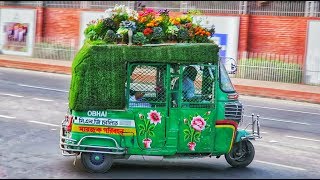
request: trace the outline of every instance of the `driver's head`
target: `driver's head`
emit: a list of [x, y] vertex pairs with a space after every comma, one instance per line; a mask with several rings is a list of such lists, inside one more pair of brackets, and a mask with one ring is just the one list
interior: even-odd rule
[[197, 71], [195, 67], [191, 66], [189, 66], [185, 68], [183, 74], [184, 77], [188, 77], [193, 81], [195, 81], [197, 75]]

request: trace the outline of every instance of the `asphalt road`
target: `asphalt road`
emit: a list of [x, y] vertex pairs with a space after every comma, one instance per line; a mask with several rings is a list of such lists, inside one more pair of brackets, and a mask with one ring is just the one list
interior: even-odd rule
[[84, 171], [79, 161], [73, 166], [74, 157], [63, 157], [59, 149], [59, 132], [60, 124], [67, 110], [68, 94], [70, 79], [70, 75], [63, 75], [5, 68], [0, 68], [0, 178], [128, 178], [132, 179], [187, 178], [239, 178], [244, 179], [267, 178], [309, 178], [313, 179], [320, 178], [319, 168], [320, 164], [320, 105], [307, 103], [245, 96], [240, 97], [245, 109], [243, 128], [251, 119], [251, 113], [260, 115], [261, 129], [263, 138], [253, 142], [256, 150], [255, 160], [247, 167], [239, 169], [231, 168], [227, 163], [224, 158], [180, 159], [167, 160], [160, 157], [151, 157], [133, 156], [128, 160], [117, 160], [107, 174], [91, 174]]

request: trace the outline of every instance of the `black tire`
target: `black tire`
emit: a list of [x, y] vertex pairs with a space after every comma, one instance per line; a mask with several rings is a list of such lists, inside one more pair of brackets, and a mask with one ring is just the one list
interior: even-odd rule
[[[225, 154], [225, 158], [228, 163], [233, 167], [245, 167], [249, 165], [253, 160], [255, 155], [255, 150], [253, 145], [250, 141], [246, 140], [245, 140], [234, 144], [232, 148], [228, 154]], [[242, 147], [240, 151], [240, 142]]]
[[[94, 153], [82, 152], [81, 155], [81, 161], [86, 170], [91, 173], [106, 173], [111, 167], [113, 163], [113, 159], [112, 155], [104, 153]], [[96, 149], [90, 149], [93, 150], [98, 150]]]

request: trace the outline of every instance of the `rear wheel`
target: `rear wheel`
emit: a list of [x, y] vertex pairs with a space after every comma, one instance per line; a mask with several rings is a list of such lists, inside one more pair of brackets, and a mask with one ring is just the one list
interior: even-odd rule
[[[112, 155], [103, 153], [98, 153], [92, 152], [94, 153], [88, 152], [85, 152], [81, 153], [81, 162], [88, 172], [95, 173], [104, 173], [108, 171], [111, 167], [113, 162], [113, 158]], [[96, 149], [89, 149], [92, 150], [98, 150]]]
[[248, 140], [244, 140], [234, 144], [232, 148], [228, 154], [225, 154], [225, 158], [228, 163], [233, 167], [245, 167], [249, 165], [253, 160], [254, 159], [255, 151], [253, 144], [249, 141]]

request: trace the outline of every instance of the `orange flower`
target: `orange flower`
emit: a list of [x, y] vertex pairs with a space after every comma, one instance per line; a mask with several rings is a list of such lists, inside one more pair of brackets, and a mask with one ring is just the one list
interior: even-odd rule
[[139, 22], [143, 23], [146, 22], [146, 17], [139, 17]]

